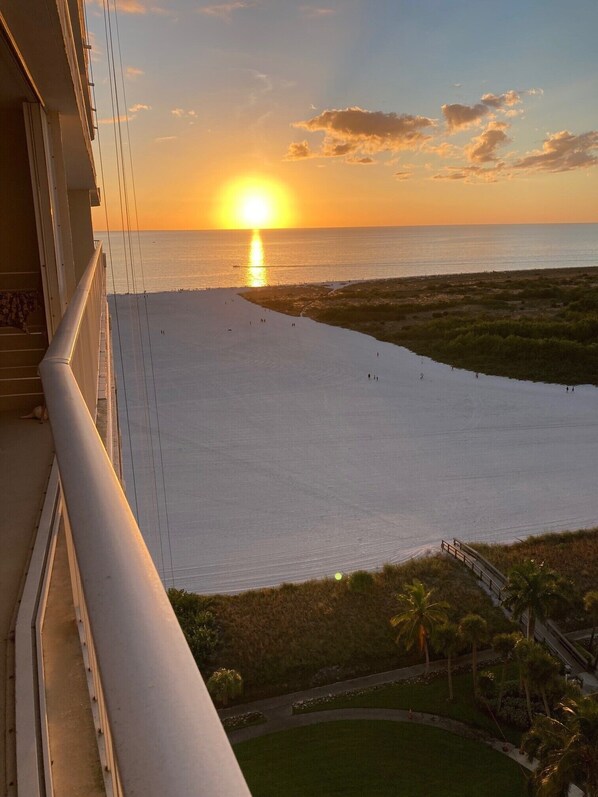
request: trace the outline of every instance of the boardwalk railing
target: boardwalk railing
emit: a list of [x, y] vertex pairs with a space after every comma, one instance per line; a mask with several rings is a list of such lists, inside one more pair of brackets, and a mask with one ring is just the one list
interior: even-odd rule
[[478, 561], [477, 557], [467, 550], [468, 546], [463, 547], [459, 540], [455, 539], [452, 544], [448, 541], [442, 540], [441, 549], [445, 551], [461, 562], [467, 567], [497, 596], [499, 600], [502, 600], [502, 591], [506, 582], [505, 578], [499, 571], [492, 567], [489, 573], [480, 561]]
[[[442, 539], [441, 548], [469, 568], [490, 590], [502, 602], [504, 589], [507, 582], [507, 577], [473, 548], [455, 538], [451, 543]], [[566, 665], [573, 665], [583, 671], [587, 670], [590, 659], [585, 657], [577, 648], [558, 628], [554, 623], [548, 621], [544, 623], [536, 622], [535, 635], [536, 640], [542, 642]], [[521, 619], [521, 626], [525, 627], [527, 618], [525, 613]]]
[[93, 669], [99, 720], [98, 735], [102, 736], [106, 767], [114, 769], [110, 778], [113, 794], [152, 797], [250, 795], [227, 738], [175, 616], [92, 417], [98, 361], [100, 304], [104, 297], [105, 273], [99, 245], [84, 273], [40, 368], [55, 444], [67, 521], [75, 595], [79, 605], [79, 620], [84, 624], [88, 666]]

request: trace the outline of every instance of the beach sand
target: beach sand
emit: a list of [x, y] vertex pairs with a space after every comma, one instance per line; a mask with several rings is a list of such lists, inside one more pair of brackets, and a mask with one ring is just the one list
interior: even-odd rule
[[[166, 584], [206, 593], [231, 592], [376, 567], [439, 548], [441, 537], [507, 542], [546, 531], [598, 526], [597, 456], [598, 444], [598, 388], [578, 385], [573, 394], [561, 386], [489, 377], [451, 368], [358, 333], [272, 312], [244, 300], [233, 288], [206, 291], [149, 294], [145, 297], [118, 296], [118, 317], [127, 381], [119, 375], [119, 396], [127, 492], [133, 504], [133, 484], [126, 427], [125, 388], [136, 467], [135, 478], [142, 531]], [[160, 425], [170, 536], [168, 540], [155, 414], [152, 410], [153, 447], [150, 441], [138, 328], [146, 335], [145, 302], [147, 306]], [[149, 404], [155, 408], [149, 363], [145, 354]], [[152, 455], [158, 472], [154, 480]]]

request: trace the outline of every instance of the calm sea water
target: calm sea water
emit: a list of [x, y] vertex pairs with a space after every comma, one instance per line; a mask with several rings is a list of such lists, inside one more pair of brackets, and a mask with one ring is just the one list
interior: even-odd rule
[[98, 233], [113, 264], [114, 282], [109, 274], [109, 288], [118, 293], [270, 285], [370, 279], [422, 275], [598, 265], [598, 224], [556, 224], [552, 225], [501, 225], [267, 230], [256, 233], [251, 231], [144, 231], [125, 240], [122, 233]]

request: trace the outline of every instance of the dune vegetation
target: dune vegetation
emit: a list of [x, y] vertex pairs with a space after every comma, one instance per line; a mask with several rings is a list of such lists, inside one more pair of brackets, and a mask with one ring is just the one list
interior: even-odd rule
[[416, 353], [453, 366], [487, 374], [569, 385], [584, 384], [598, 385], [598, 268], [528, 271], [404, 278], [354, 283], [332, 289], [328, 286], [284, 286], [253, 289], [242, 294], [249, 300], [274, 310], [292, 315], [303, 315], [328, 324], [349, 328], [405, 347]]
[[589, 529], [572, 532], [552, 533], [536, 536], [508, 545], [475, 543], [473, 547], [505, 574], [514, 566], [530, 560], [544, 564], [555, 571], [567, 581], [570, 587], [570, 598], [555, 618], [564, 630], [569, 631], [584, 629], [592, 626], [592, 619], [584, 608], [584, 596], [598, 585], [598, 529]]
[[[171, 599], [201, 670], [206, 677], [219, 668], [231, 668], [241, 673], [244, 683], [244, 700], [325, 684], [360, 675], [423, 662], [418, 649], [407, 650], [404, 642], [397, 643], [397, 631], [391, 627], [390, 618], [398, 611], [397, 596], [413, 579], [421, 579], [428, 589], [434, 589], [435, 598], [448, 602], [448, 618], [457, 622], [463, 614], [474, 612], [486, 619], [490, 635], [511, 629], [503, 614], [479, 588], [474, 577], [454, 560], [438, 555], [387, 566], [380, 571], [366, 575], [361, 571], [340, 581], [325, 579], [250, 591], [235, 595], [198, 596], [182, 591], [170, 591]], [[197, 612], [189, 611], [189, 605], [196, 605]]]
[[[201, 596], [181, 590], [169, 590], [170, 597], [199, 667], [206, 678], [221, 667], [241, 673], [244, 684], [243, 701], [274, 694], [283, 693], [422, 662], [423, 658], [416, 645], [408, 651], [405, 639], [397, 641], [397, 631], [389, 622], [399, 609], [397, 595], [417, 578], [434, 591], [434, 600], [446, 601], [448, 622], [459, 622], [466, 614], [478, 614], [487, 621], [487, 639], [513, 628], [500, 609], [494, 606], [468, 570], [454, 560], [439, 554], [394, 565], [389, 563], [377, 572], [358, 571], [340, 580], [324, 579], [249, 591], [234, 595]], [[583, 596], [598, 583], [598, 533], [595, 529], [576, 532], [552, 533], [509, 545], [474, 545], [478, 550], [506, 574], [515, 564], [532, 559], [545, 563], [570, 582], [572, 597], [564, 613], [555, 619], [567, 629], [590, 627], [593, 623], [583, 608]], [[455, 653], [469, 652], [469, 646], [463, 642]], [[432, 658], [443, 658], [442, 654], [432, 648]]]

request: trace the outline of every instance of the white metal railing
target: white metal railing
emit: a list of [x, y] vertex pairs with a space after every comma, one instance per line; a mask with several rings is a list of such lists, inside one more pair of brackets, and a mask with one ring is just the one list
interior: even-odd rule
[[107, 742], [114, 752], [116, 789], [123, 794], [150, 797], [250, 795], [243, 776], [190, 651], [89, 411], [91, 367], [97, 335], [90, 320], [99, 318], [99, 307], [93, 308], [98, 296], [97, 287], [105, 278], [99, 245], [79, 284], [40, 368], [51, 423], [76, 567], [75, 579], [84, 604], [87, 646], [91, 647], [105, 708]]

